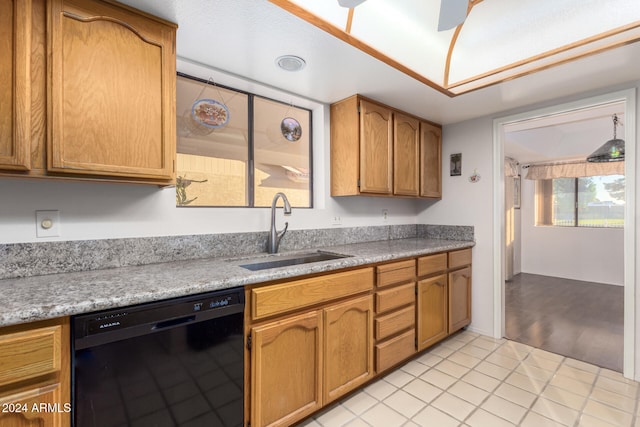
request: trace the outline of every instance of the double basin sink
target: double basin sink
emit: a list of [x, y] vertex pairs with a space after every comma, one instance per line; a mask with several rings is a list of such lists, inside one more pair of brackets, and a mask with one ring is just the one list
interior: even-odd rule
[[274, 255], [256, 259], [239, 266], [252, 271], [256, 271], [282, 267], [295, 265], [299, 265], [350, 257], [350, 255], [346, 255], [328, 252], [316, 251], [316, 252], [288, 255]]

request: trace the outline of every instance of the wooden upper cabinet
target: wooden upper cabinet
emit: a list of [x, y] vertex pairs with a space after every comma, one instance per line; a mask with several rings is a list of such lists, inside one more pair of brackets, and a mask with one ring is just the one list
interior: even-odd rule
[[393, 171], [394, 175], [393, 184], [393, 193], [397, 195], [414, 196], [419, 196], [419, 178], [420, 158], [419, 154], [420, 132], [420, 120], [395, 112], [394, 117]]
[[175, 26], [124, 7], [95, 0], [52, 0], [50, 4], [48, 52], [50, 59], [48, 77], [49, 102], [48, 107], [47, 167], [49, 171], [67, 174], [102, 175], [118, 177], [172, 181], [175, 175], [174, 168], [176, 130], [175, 99]]
[[360, 104], [360, 191], [364, 193], [392, 194], [393, 166], [393, 123], [391, 110], [376, 104], [361, 99]]
[[420, 122], [420, 196], [423, 197], [440, 199], [442, 196], [442, 191], [441, 187], [442, 181], [442, 133], [441, 128], [425, 122]]
[[330, 105], [331, 165], [331, 196], [369, 195], [374, 196], [420, 197], [441, 198], [441, 187], [440, 128], [416, 117], [359, 95], [355, 95]]
[[0, 169], [23, 170], [28, 170], [31, 165], [30, 157], [31, 107], [31, 81], [30, 72], [32, 4], [31, 0], [1, 0], [0, 5]]

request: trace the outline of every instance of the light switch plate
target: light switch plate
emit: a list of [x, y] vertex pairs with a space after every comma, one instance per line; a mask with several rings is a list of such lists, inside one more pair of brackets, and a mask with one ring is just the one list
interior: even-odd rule
[[38, 238], [49, 237], [60, 237], [60, 218], [59, 211], [55, 210], [51, 210], [49, 211], [36, 211], [36, 234]]

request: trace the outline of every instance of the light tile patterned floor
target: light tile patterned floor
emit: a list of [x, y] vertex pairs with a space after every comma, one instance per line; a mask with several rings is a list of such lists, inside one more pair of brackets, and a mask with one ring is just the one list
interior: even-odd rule
[[499, 340], [465, 331], [450, 338], [388, 375], [303, 423], [303, 427], [392, 427], [401, 426], [458, 427], [500, 427], [504, 426], [539, 427], [640, 427], [640, 408], [638, 404], [638, 383], [626, 379], [619, 373], [511, 341]]

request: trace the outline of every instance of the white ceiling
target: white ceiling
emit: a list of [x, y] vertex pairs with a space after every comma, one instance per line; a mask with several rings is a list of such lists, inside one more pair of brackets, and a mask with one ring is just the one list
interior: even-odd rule
[[[122, 2], [178, 24], [177, 53], [179, 57], [219, 70], [324, 103], [331, 103], [357, 93], [370, 97], [403, 110], [445, 125], [498, 112], [609, 87], [638, 81], [640, 66], [640, 43], [635, 43], [553, 67], [522, 77], [451, 98], [435, 90], [291, 14], [266, 0], [122, 0]], [[275, 58], [285, 54], [292, 54], [305, 58], [306, 68], [296, 73], [283, 71], [275, 65]]]
[[597, 49], [603, 49], [640, 39], [640, 3], [636, 0], [617, 0], [613, 3], [600, 0], [489, 0], [462, 0], [463, 16], [450, 30], [438, 31], [438, 19], [445, 6], [453, 7], [453, 0], [370, 0], [352, 9], [341, 7], [336, 0], [270, 0], [283, 8], [400, 69], [406, 68], [419, 79], [444, 91], [459, 94], [527, 73], [548, 65], [566, 61]]
[[504, 126], [505, 138], [505, 155], [514, 159], [522, 164], [542, 162], [577, 160], [583, 160], [607, 141], [613, 138], [613, 115], [617, 114], [619, 121], [616, 131], [619, 138], [624, 138], [624, 103], [615, 103], [541, 118], [517, 123]]

